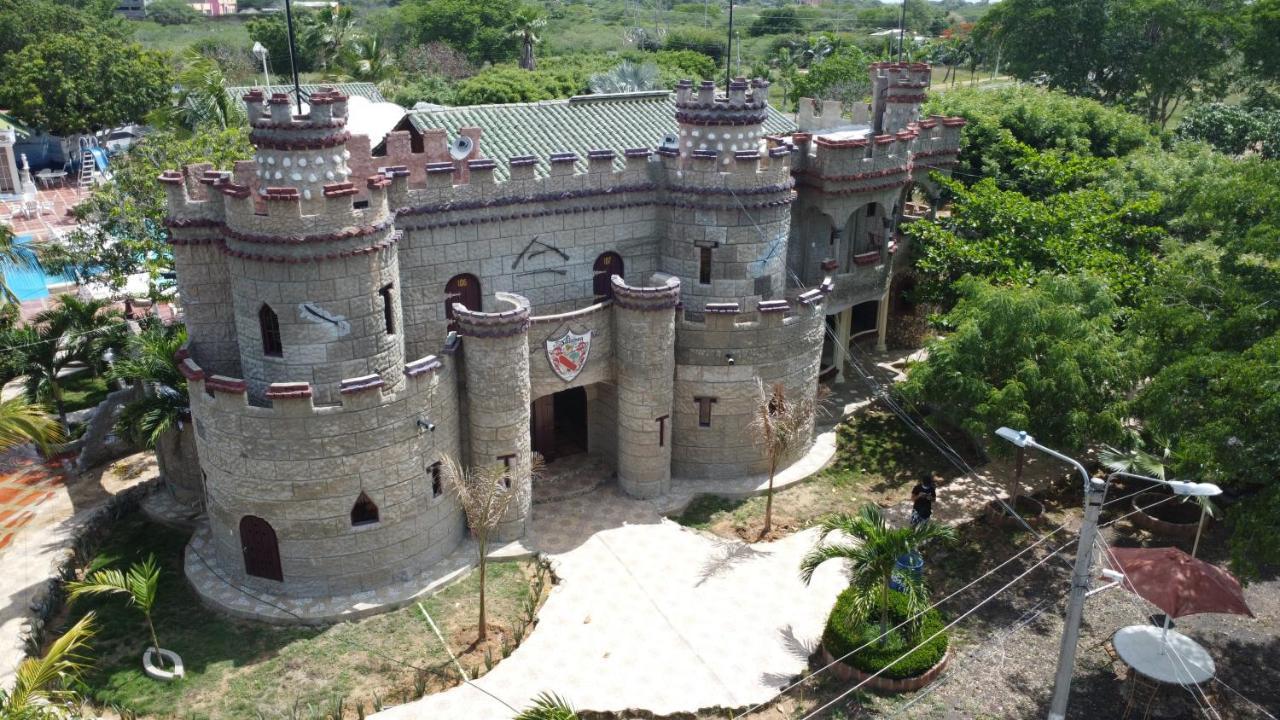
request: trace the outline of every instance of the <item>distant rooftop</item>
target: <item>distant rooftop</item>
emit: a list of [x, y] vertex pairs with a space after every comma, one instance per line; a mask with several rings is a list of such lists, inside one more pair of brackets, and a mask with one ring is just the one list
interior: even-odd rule
[[[483, 131], [479, 145], [482, 156], [503, 160], [514, 156], [531, 155], [538, 157], [538, 175], [548, 174], [548, 157], [555, 152], [573, 152], [580, 156], [576, 166], [583, 172], [587, 167], [587, 152], [596, 149], [615, 150], [615, 168], [625, 167], [623, 151], [629, 148], [657, 148], [665, 135], [677, 131], [675, 94], [665, 91], [577, 96], [567, 99], [525, 103], [469, 106], [410, 111], [408, 121], [417, 132], [439, 128], [445, 129], [451, 142], [462, 127], [480, 127]], [[797, 129], [790, 118], [769, 106], [769, 115], [764, 125], [765, 134], [788, 135]], [[497, 180], [505, 180], [508, 173], [505, 163], [499, 163], [494, 175]]]

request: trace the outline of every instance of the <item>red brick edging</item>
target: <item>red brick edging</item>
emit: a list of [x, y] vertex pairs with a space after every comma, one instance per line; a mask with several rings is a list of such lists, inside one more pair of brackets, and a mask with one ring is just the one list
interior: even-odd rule
[[[1191, 523], [1175, 523], [1161, 520], [1146, 512], [1139, 503], [1144, 499], [1153, 497], [1151, 493], [1143, 493], [1134, 497], [1132, 504], [1134, 512], [1132, 516], [1133, 524], [1151, 533], [1174, 539], [1190, 540], [1195, 537], [1199, 521]], [[1205, 515], [1204, 522], [1206, 529], [1212, 522], [1212, 516]], [[1154, 503], [1147, 503], [1148, 506]]]
[[942, 658], [933, 666], [923, 674], [901, 679], [887, 677], [883, 674], [873, 677], [871, 673], [865, 673], [859, 669], [841, 662], [836, 662], [824, 645], [821, 650], [823, 662], [829, 664], [831, 673], [840, 680], [848, 682], [856, 681], [860, 683], [867, 681], [863, 687], [869, 689], [887, 693], [897, 693], [917, 691], [928, 685], [938, 678], [946, 668], [952, 654], [950, 645]]

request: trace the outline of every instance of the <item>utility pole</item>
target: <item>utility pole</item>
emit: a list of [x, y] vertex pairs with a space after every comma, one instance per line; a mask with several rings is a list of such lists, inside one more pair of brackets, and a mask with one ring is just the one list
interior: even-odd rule
[[297, 63], [294, 28], [290, 0], [285, 0], [286, 17], [287, 25], [289, 56], [295, 90], [295, 94], [298, 114], [302, 115], [302, 94], [300, 89], [299, 76], [297, 67]]
[[733, 42], [733, 15], [734, 5], [733, 0], [729, 0], [728, 45], [726, 55], [726, 93], [728, 92], [728, 88], [731, 81], [731, 73]]

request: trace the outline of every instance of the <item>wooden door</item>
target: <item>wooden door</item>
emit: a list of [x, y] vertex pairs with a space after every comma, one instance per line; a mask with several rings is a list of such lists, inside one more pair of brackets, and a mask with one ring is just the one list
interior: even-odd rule
[[278, 581], [283, 581], [277, 536], [270, 524], [262, 518], [254, 516], [244, 516], [240, 522], [240, 534], [246, 574], [252, 576]]
[[460, 274], [450, 279], [446, 285], [445, 294], [445, 314], [448, 321], [448, 330], [456, 331], [458, 329], [453, 310], [453, 303], [459, 303], [471, 310], [478, 311], [482, 310], [482, 297], [480, 281], [477, 277], [471, 274]]
[[611, 282], [611, 275], [617, 275], [625, 278], [623, 260], [617, 252], [608, 251], [598, 256], [594, 264], [593, 291], [597, 302], [614, 297]]
[[555, 450], [555, 430], [554, 395], [547, 395], [532, 402], [531, 407], [531, 442], [533, 451], [540, 453], [546, 461], [554, 460]]

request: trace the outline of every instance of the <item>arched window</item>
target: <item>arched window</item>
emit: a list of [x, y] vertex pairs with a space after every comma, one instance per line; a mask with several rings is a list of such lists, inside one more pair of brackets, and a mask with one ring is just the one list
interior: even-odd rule
[[278, 316], [268, 305], [263, 304], [259, 310], [258, 315], [263, 351], [265, 356], [282, 357], [282, 344]]
[[475, 275], [464, 273], [455, 276], [448, 281], [445, 291], [445, 316], [449, 323], [448, 330], [454, 331], [458, 329], [453, 310], [453, 303], [459, 303], [470, 310], [477, 311], [482, 310], [482, 297], [480, 281]]
[[598, 256], [593, 267], [593, 291], [596, 301], [599, 302], [613, 297], [613, 290], [610, 278], [614, 275], [625, 277], [623, 260], [619, 254], [611, 250]]
[[379, 522], [379, 511], [377, 505], [362, 491], [356, 501], [350, 513], [352, 526], [358, 526], [372, 524]]

